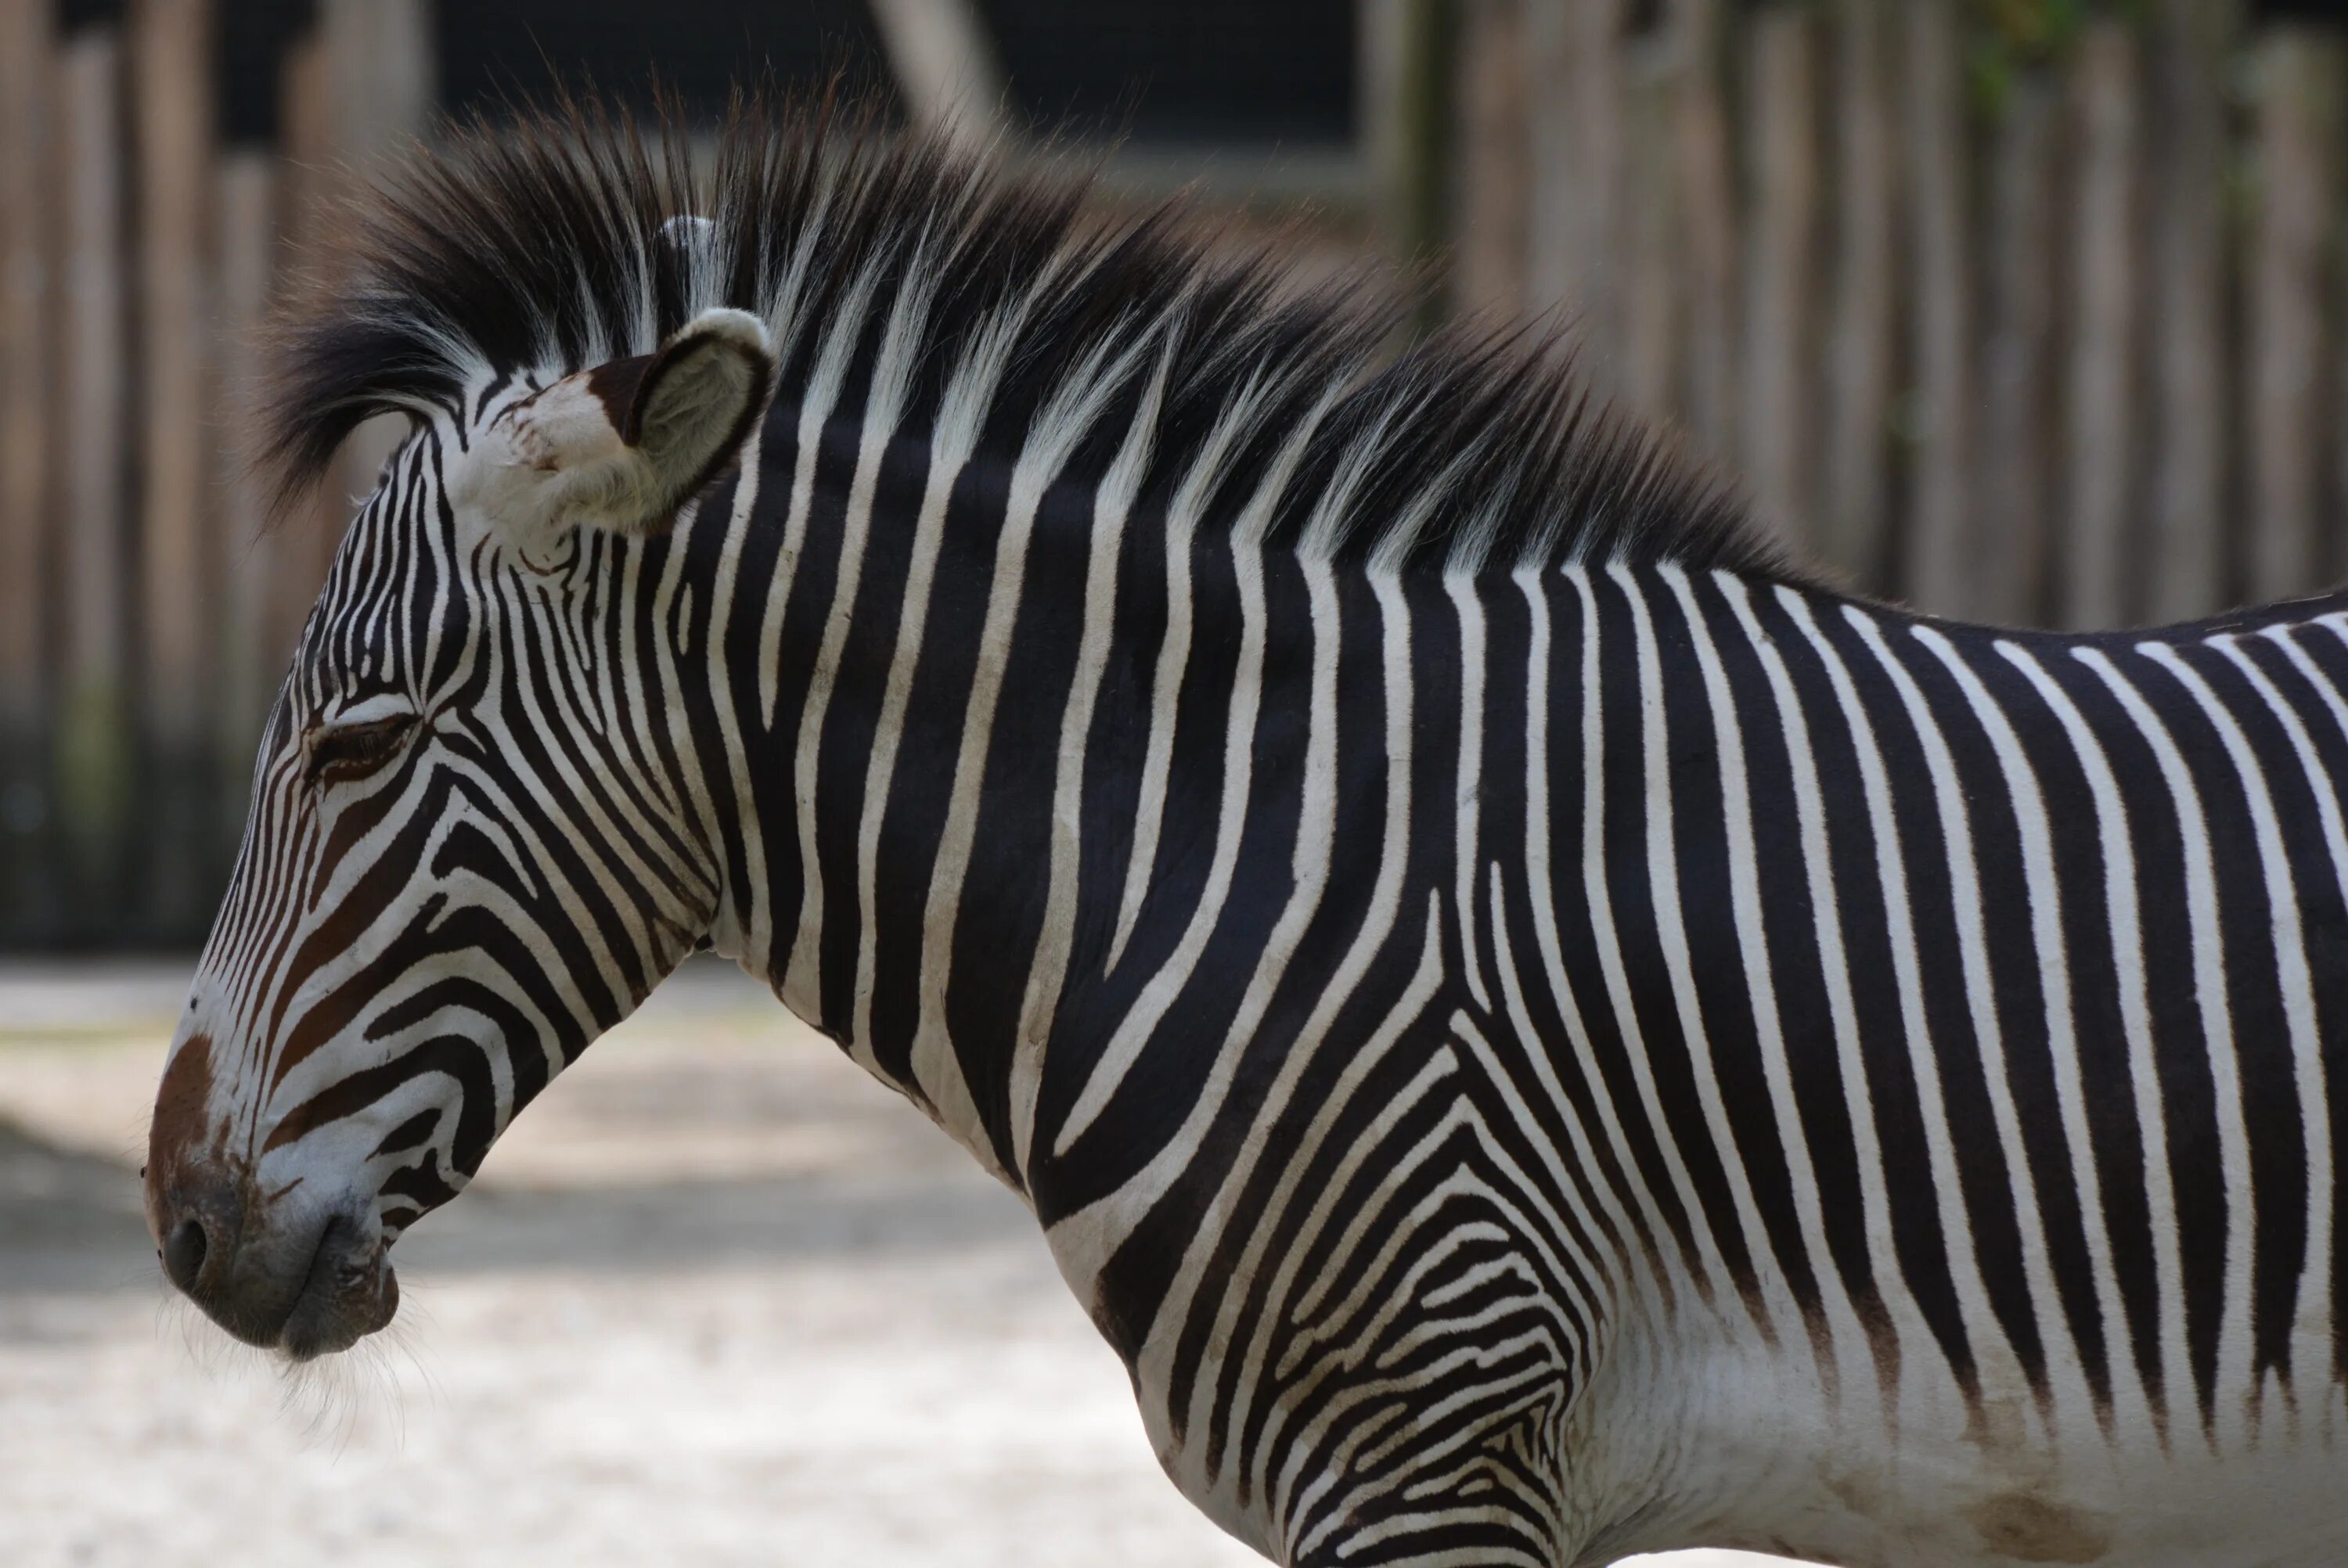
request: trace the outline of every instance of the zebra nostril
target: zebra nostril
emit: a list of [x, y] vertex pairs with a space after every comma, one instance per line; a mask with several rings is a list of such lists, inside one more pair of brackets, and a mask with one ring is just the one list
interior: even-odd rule
[[180, 1222], [167, 1240], [162, 1253], [166, 1274], [182, 1292], [193, 1293], [208, 1250], [206, 1233], [200, 1221], [191, 1217]]

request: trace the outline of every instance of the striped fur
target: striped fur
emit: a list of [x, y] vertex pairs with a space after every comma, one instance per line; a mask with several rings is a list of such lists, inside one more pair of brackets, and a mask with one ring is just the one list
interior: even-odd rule
[[[383, 1245], [457, 1189], [528, 1099], [705, 938], [934, 1118], [1032, 1204], [1063, 1273], [1126, 1363], [1169, 1475], [1220, 1523], [1283, 1563], [1565, 1564], [1704, 1542], [1866, 1563], [2329, 1562], [2347, 1373], [2332, 1071], [2348, 1008], [2348, 601], [2316, 601], [2159, 633], [2065, 638], [1942, 624], [1838, 597], [1775, 567], [1721, 501], [1643, 436], [1609, 436], [1556, 368], [1513, 350], [1446, 342], [1385, 359], [1383, 319], [1351, 300], [1292, 299], [1056, 188], [1006, 184], [932, 158], [746, 117], [701, 190], [585, 113], [507, 143], [469, 139], [387, 200], [347, 301], [294, 332], [280, 447], [298, 477], [365, 412], [397, 406], [417, 427], [346, 538], [263, 747], [248, 843], [180, 1035], [208, 1075], [185, 1134], [281, 1205], [335, 1204]], [[577, 530], [530, 548], [448, 500], [442, 476], [499, 412], [557, 378], [651, 346], [710, 304], [754, 308], [778, 345], [774, 400], [733, 461], [662, 534]], [[416, 714], [361, 777], [317, 777], [321, 739]]]

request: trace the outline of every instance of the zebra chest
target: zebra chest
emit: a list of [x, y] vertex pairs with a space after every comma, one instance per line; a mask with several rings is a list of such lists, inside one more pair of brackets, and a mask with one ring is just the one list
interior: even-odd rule
[[1153, 1234], [1145, 1214], [1106, 1207], [1055, 1227], [1050, 1239], [1066, 1277], [1128, 1363], [1144, 1426], [1165, 1472], [1194, 1504], [1228, 1532], [1278, 1563], [1354, 1561], [1366, 1543], [1401, 1534], [1514, 1540], [1514, 1559], [1565, 1564], [1588, 1511], [1570, 1497], [1574, 1358], [1529, 1242], [1477, 1208], [1460, 1182], [1437, 1174], [1396, 1203], [1321, 1204], [1300, 1219], [1262, 1194], [1241, 1204], [1172, 1190], [1152, 1212], [1186, 1209], [1203, 1218], [1163, 1255], [1137, 1259]]
[[1342, 1562], [1431, 1506], [1442, 1516], [1439, 1534], [1500, 1530], [1560, 1563], [1557, 1520], [1527, 1520], [1520, 1503], [1528, 1490], [1555, 1499], [1563, 1491], [1564, 1368], [1501, 1337], [1477, 1337], [1425, 1296], [1367, 1301], [1323, 1291], [1279, 1321], [1264, 1321], [1259, 1303], [1279, 1282], [1254, 1276], [1224, 1281], [1185, 1318], [1159, 1323], [1129, 1364], [1144, 1426], [1166, 1474], [1209, 1518], [1278, 1563]]

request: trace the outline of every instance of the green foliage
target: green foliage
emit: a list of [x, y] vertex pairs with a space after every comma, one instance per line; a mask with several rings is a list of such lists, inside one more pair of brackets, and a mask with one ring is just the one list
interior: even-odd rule
[[2085, 23], [2088, 7], [2085, 0], [1973, 0], [1974, 29], [1983, 46], [1998, 57], [2017, 66], [2051, 64], [2061, 58]]
[[2148, 11], [2148, 0], [1965, 0], [1967, 73], [1971, 98], [1976, 112], [1992, 120], [2002, 115], [2018, 77], [2027, 72], [2058, 67], [2068, 60], [2087, 24], [2103, 16], [2139, 22]]

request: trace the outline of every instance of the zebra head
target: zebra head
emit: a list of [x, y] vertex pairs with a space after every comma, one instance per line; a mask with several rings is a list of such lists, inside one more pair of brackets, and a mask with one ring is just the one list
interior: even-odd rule
[[692, 787], [659, 768], [674, 737], [644, 671], [675, 656], [638, 650], [633, 591], [700, 492], [736, 456], [765, 406], [775, 366], [759, 317], [716, 307], [696, 313], [654, 349], [568, 374], [480, 374], [462, 394], [408, 409], [414, 425], [343, 540], [261, 745], [245, 841], [160, 1081], [145, 1175], [146, 1213], [169, 1278], [235, 1337], [300, 1358], [344, 1348], [390, 1321], [397, 1297], [386, 1251], [406, 1226], [459, 1191], [500, 1131], [558, 1070], [629, 1011], [712, 927], [722, 882]]

